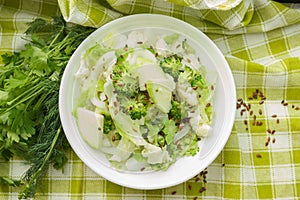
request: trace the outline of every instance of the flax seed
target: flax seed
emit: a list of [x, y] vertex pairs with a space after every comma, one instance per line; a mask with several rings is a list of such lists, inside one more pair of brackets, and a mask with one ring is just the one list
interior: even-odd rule
[[267, 132], [271, 134], [273, 132], [269, 129], [267, 129]]
[[264, 103], [264, 100], [261, 100], [259, 103], [260, 105]]
[[274, 130], [272, 130], [271, 134], [274, 135], [276, 131]]
[[275, 137], [274, 139], [273, 137], [272, 143], [275, 143], [276, 141]]
[[276, 118], [277, 116], [277, 114], [273, 114], [272, 117], [272, 118]]
[[251, 109], [250, 114], [251, 117], [253, 115], [253, 111]]
[[265, 146], [268, 146], [269, 144], [269, 142], [265, 142]]
[[256, 154], [257, 159], [258, 158], [262, 158], [262, 155], [260, 154]]
[[244, 120], [244, 124], [247, 125], [248, 124], [247, 120]]
[[188, 188], [190, 191], [192, 188], [192, 187], [189, 183]]
[[267, 139], [267, 142], [270, 142], [271, 138], [269, 136]]
[[259, 114], [262, 115], [262, 111], [263, 110], [259, 109]]
[[201, 193], [202, 193], [207, 190], [206, 189], [205, 187], [204, 187], [200, 187], [202, 188], [198, 191]]
[[174, 191], [170, 194], [175, 195], [176, 193], [176, 191]]
[[254, 99], [257, 99], [257, 93], [255, 92], [254, 91], [252, 95]]
[[297, 105], [297, 107], [295, 107], [295, 110], [300, 110], [300, 109]]
[[278, 120], [277, 118], [276, 123], [279, 124], [280, 122], [279, 118]]
[[282, 99], [281, 104], [284, 104], [285, 100], [283, 100]]
[[288, 103], [286, 102], [282, 104], [284, 105], [282, 106], [288, 106]]
[[292, 105], [293, 110], [295, 107], [295, 105]]

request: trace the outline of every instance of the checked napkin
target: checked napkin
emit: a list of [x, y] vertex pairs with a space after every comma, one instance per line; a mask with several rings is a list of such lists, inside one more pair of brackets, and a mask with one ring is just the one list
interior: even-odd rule
[[[274, 1], [264, 0], [225, 0], [221, 1], [203, 0], [146, 0], [46, 0], [0, 0], [0, 54], [20, 50], [23, 46], [25, 41], [21, 39], [26, 28], [26, 23], [37, 17], [48, 18], [62, 14], [65, 20], [87, 26], [98, 27], [114, 19], [127, 15], [141, 13], [154, 13], [172, 16], [190, 23], [208, 35], [220, 49], [226, 58], [231, 68], [235, 81], [237, 93], [237, 104], [236, 117], [233, 129], [228, 141], [223, 150], [213, 163], [202, 173], [186, 182], [173, 187], [159, 190], [136, 190], [120, 186], [110, 182], [97, 175], [84, 165], [72, 150], [68, 153], [69, 160], [63, 172], [50, 168], [41, 187], [36, 196], [37, 199], [165, 199], [297, 199], [300, 194], [300, 4], [281, 4]], [[0, 160], [0, 176], [20, 177], [27, 167], [22, 160], [15, 158], [8, 162]], [[17, 199], [18, 188], [0, 187], [0, 199]]]

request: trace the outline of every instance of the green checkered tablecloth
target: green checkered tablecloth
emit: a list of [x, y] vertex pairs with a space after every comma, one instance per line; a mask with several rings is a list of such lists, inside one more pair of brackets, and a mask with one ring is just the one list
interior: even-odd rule
[[[274, 1], [264, 0], [228, 0], [220, 1], [198, 0], [147, 0], [46, 0], [0, 0], [0, 53], [22, 50], [24, 43], [22, 37], [27, 27], [26, 23], [37, 17], [48, 18], [62, 14], [65, 20], [87, 26], [99, 27], [107, 22], [125, 15], [140, 13], [155, 13], [169, 15], [183, 20], [193, 25], [208, 35], [221, 50], [225, 56], [231, 68], [235, 80], [237, 92], [237, 107], [235, 123], [232, 132], [224, 149], [212, 164], [202, 173], [186, 182], [173, 187], [159, 190], [136, 190], [120, 186], [110, 182], [97, 175], [86, 166], [82, 162], [73, 151], [68, 152], [69, 160], [63, 172], [50, 168], [41, 187], [36, 196], [37, 199], [170, 199], [297, 199], [300, 194], [300, 4], [281, 4]], [[17, 157], [8, 162], [0, 160], [0, 176], [8, 176], [18, 179], [27, 168]], [[17, 199], [18, 193], [18, 188], [0, 187], [0, 199]]]

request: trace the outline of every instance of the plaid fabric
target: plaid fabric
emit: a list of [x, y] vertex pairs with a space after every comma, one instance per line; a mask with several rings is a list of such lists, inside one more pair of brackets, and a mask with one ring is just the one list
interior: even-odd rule
[[[73, 151], [69, 152], [69, 161], [65, 168], [64, 174], [51, 168], [37, 195], [37, 199], [297, 199], [300, 194], [300, 43], [300, 6], [296, 4], [280, 4], [276, 2], [266, 0], [240, 1], [231, 9], [208, 9], [199, 6], [202, 1], [180, 1], [176, 0], [164, 1], [154, 0], [144, 1], [140, 0], [74, 1], [59, 0], [58, 3], [54, 1], [8, 1], [0, 0], [0, 54], [9, 51], [21, 49], [24, 42], [20, 38], [26, 28], [25, 23], [38, 16], [46, 18], [58, 14], [60, 9], [66, 20], [88, 26], [98, 27], [107, 22], [123, 15], [139, 13], [156, 13], [168, 15], [187, 21], [206, 33], [223, 52], [232, 70], [237, 88], [237, 107], [235, 124], [226, 146], [213, 163], [203, 172], [189, 181], [170, 188], [148, 191], [131, 189], [119, 186], [104, 179], [93, 172], [83, 164]], [[22, 161], [15, 158], [9, 162], [0, 161], [0, 176], [20, 177], [26, 168]], [[0, 199], [16, 199], [18, 190], [16, 188], [0, 187]]]

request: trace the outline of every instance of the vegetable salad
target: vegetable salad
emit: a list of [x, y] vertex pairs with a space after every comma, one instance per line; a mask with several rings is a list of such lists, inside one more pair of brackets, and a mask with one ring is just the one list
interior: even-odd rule
[[116, 37], [109, 34], [101, 44], [96, 44], [87, 50], [82, 56], [80, 66], [75, 76], [80, 86], [80, 92], [74, 112], [79, 130], [83, 139], [93, 148], [101, 150], [115, 169], [126, 171], [142, 171], [165, 170], [177, 160], [184, 156], [195, 156], [199, 150], [198, 141], [206, 137], [211, 129], [211, 124], [213, 117], [213, 101], [214, 86], [206, 80], [205, 68], [201, 63], [199, 57], [186, 38], [178, 34], [161, 34], [154, 39], [141, 31], [133, 31]]

